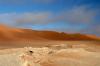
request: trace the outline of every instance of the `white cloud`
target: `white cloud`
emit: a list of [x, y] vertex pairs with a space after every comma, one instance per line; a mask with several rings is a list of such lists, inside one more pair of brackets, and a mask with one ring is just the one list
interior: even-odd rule
[[44, 12], [46, 13], [42, 12], [40, 13], [25, 13], [21, 14], [17, 14], [15, 15], [19, 16], [14, 19], [16, 23], [22, 24], [26, 23], [33, 24], [39, 24], [46, 23], [46, 20], [49, 18], [50, 14], [51, 13], [48, 13]]
[[32, 12], [20, 13], [12, 13], [0, 14], [0, 20], [3, 20], [1, 21], [6, 20], [13, 22], [16, 22], [18, 24], [25, 24], [23, 23], [27, 24], [25, 23], [30, 24], [42, 24], [54, 22], [58, 22], [61, 21], [69, 23], [77, 23], [75, 24], [80, 23], [85, 23], [85, 24], [93, 22], [95, 20], [96, 12], [95, 10], [90, 10], [88, 9], [84, 6], [79, 6], [81, 7], [77, 7], [64, 11], [65, 12], [60, 12], [55, 14], [51, 12], [40, 12], [36, 13]]
[[51, 15], [51, 13], [49, 12], [45, 12], [35, 13], [31, 13], [33, 12], [29, 13], [28, 12], [26, 13], [10, 13], [0, 14], [0, 22], [4, 22], [5, 23], [9, 22], [10, 25], [12, 23], [14, 25], [19, 25], [30, 24], [34, 24], [32, 25], [37, 24], [43, 24], [48, 23], [48, 20]]
[[62, 19], [68, 22], [77, 23], [85, 23], [92, 22], [94, 19], [96, 15], [96, 11], [94, 10], [90, 10], [85, 7], [86, 6], [81, 6], [79, 7], [75, 7], [67, 11], [63, 12], [62, 17], [64, 18]]

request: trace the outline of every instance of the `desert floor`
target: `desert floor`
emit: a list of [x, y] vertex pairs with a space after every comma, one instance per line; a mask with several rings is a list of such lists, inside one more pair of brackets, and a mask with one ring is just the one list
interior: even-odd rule
[[[33, 42], [24, 42], [26, 43], [16, 42], [17, 43], [12, 42], [7, 44], [8, 43], [0, 43], [0, 66], [23, 66], [24, 62], [21, 60], [19, 56], [24, 53], [26, 53], [26, 50], [30, 49], [29, 48], [27, 49], [23, 47], [33, 47], [29, 50], [35, 51], [34, 52], [32, 56], [36, 57], [35, 58], [31, 60], [34, 61], [34, 63], [35, 64], [31, 66], [100, 66], [100, 42], [98, 41], [35, 41]], [[39, 60], [39, 62], [36, 62], [35, 61]]]

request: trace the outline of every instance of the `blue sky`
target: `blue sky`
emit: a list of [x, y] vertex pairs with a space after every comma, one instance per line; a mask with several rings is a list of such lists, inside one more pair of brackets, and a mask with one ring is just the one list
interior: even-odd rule
[[0, 0], [0, 22], [1, 24], [5, 24], [11, 26], [21, 28], [26, 28], [38, 30], [50, 30], [63, 32], [74, 33], [79, 33], [94, 34], [100, 36], [100, 0]]

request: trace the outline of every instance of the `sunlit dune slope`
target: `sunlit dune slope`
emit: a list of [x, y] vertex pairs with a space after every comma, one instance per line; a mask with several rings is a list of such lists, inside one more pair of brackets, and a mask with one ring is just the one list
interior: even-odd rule
[[51, 31], [40, 31], [28, 29], [21, 29], [9, 27], [4, 25], [0, 25], [0, 39], [1, 41], [5, 41], [6, 39], [6, 41], [19, 40], [100, 40], [100, 38], [98, 38], [95, 36], [85, 35], [77, 33], [78, 34], [69, 34], [62, 32], [63, 33]]

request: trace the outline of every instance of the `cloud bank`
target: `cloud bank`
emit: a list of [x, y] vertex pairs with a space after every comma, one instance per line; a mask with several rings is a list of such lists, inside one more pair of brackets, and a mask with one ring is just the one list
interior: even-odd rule
[[[69, 32], [67, 31], [72, 32], [80, 32], [87, 33], [100, 34], [100, 28], [99, 30], [100, 26], [99, 28], [100, 25], [96, 26], [93, 25], [94, 21], [95, 23], [97, 22], [95, 17], [97, 16], [98, 12], [95, 10], [89, 9], [85, 6], [78, 6], [71, 8], [72, 9], [62, 11], [57, 13], [49, 12], [51, 11], [47, 12], [36, 12], [38, 13], [34, 12], [30, 12], [18, 13], [8, 13], [0, 14], [0, 22], [8, 25], [13, 26], [19, 27], [20, 26], [26, 28], [27, 28], [28, 25], [34, 26], [35, 25], [40, 25], [42, 26], [55, 23], [55, 24], [59, 26], [57, 27], [54, 26], [53, 28], [52, 26], [48, 27], [48, 26], [43, 28], [42, 31], [43, 29], [52, 30], [62, 31]], [[66, 23], [62, 26], [61, 26], [57, 24], [58, 22], [62, 23]], [[79, 26], [81, 25], [85, 25], [85, 28], [84, 26], [82, 27]], [[70, 27], [64, 27], [67, 26], [70, 25]], [[74, 28], [74, 29], [72, 28], [73, 26]], [[80, 28], [82, 29], [79, 29]]]
[[32, 12], [20, 13], [8, 13], [0, 14], [0, 20], [1, 22], [6, 20], [11, 22], [15, 22], [15, 23], [20, 25], [23, 24], [45, 24], [53, 22], [57, 22], [61, 21], [69, 23], [75, 23], [73, 24], [77, 23], [75, 24], [80, 23], [86, 23], [86, 24], [91, 22], [95, 19], [96, 15], [96, 11], [86, 10], [86, 8], [82, 7], [77, 7], [79, 8], [74, 8], [67, 11], [61, 12], [59, 14], [55, 14], [51, 12], [42, 12], [36, 13]]

